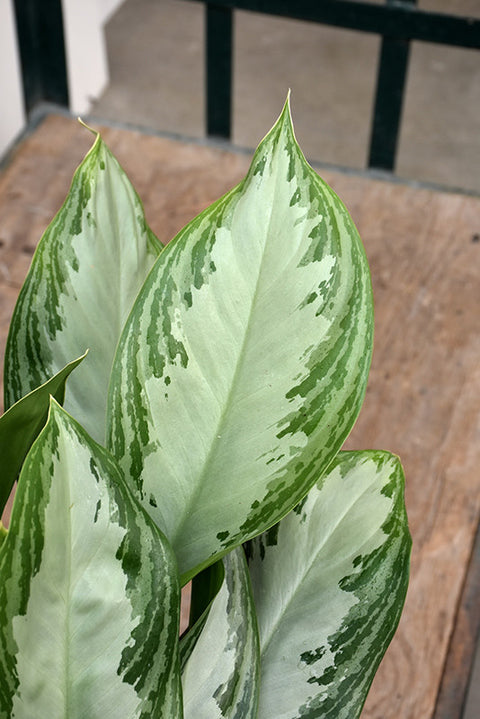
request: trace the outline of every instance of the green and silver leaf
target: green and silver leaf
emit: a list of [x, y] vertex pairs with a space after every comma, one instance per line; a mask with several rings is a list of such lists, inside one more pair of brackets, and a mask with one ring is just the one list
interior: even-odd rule
[[48, 422], [29, 452], [21, 472], [8, 533], [0, 549], [0, 716], [11, 719], [53, 718], [62, 719], [182, 719], [181, 694], [178, 663], [179, 590], [175, 559], [165, 538], [128, 491], [115, 461], [104, 449], [92, 441], [82, 428], [52, 400]]
[[202, 630], [184, 667], [182, 677], [185, 719], [256, 719], [259, 679], [259, 649], [257, 624], [244, 552], [240, 547], [224, 557], [225, 575], [224, 583], [210, 609]]
[[86, 354], [67, 365], [57, 374], [45, 383], [28, 394], [13, 405], [0, 418], [0, 455], [2, 467], [0, 477], [0, 517], [4, 509], [13, 486], [21, 469], [24, 460], [33, 442], [46, 422], [51, 395], [62, 405], [65, 394], [65, 383], [70, 374], [86, 356]]
[[0, 521], [0, 549], [8, 533], [8, 531], [4, 525], [3, 524], [1, 520]]
[[62, 207], [46, 231], [38, 246], [14, 311], [7, 344], [5, 360], [5, 404], [7, 408], [57, 372], [70, 360], [90, 348], [89, 358], [70, 381], [66, 407], [96, 440], [103, 443], [105, 434], [105, 408], [108, 383], [113, 357], [122, 328], [136, 296], [160, 250], [160, 244], [146, 224], [142, 205], [124, 172], [98, 134], [95, 143], [75, 173], [70, 191]]
[[374, 674], [398, 624], [407, 589], [411, 543], [404, 504], [404, 479], [400, 461], [388, 452], [365, 451], [361, 452], [340, 452], [328, 474], [286, 518], [248, 545], [250, 575], [259, 625], [261, 657], [261, 684], [258, 719], [356, 719], [360, 714]]
[[363, 400], [371, 356], [373, 317], [370, 275], [361, 241], [351, 219], [340, 200], [306, 162], [294, 136], [288, 104], [279, 120], [257, 149], [246, 180], [191, 222], [162, 252], [137, 299], [120, 342], [113, 369], [107, 416], [107, 441], [142, 502], [176, 549], [183, 582], [233, 547], [271, 526], [292, 508], [325, 471], [351, 429]]

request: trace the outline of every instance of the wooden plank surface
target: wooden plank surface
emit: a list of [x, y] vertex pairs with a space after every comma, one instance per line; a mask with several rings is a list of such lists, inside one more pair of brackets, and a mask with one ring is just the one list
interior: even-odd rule
[[[472, 671], [472, 659], [480, 633], [480, 527], [479, 527], [460, 604], [451, 638], [447, 660], [444, 666], [443, 678], [435, 710], [434, 719], [463, 719], [469, 686], [479, 696], [479, 688], [475, 683], [470, 686], [470, 682], [475, 681], [476, 677], [471, 675]], [[470, 698], [469, 717], [478, 719], [480, 702]]]
[[[386, 448], [401, 455], [407, 478], [407, 505], [413, 539], [411, 583], [400, 627], [377, 675], [362, 715], [365, 719], [431, 719], [442, 716], [438, 703], [440, 687], [458, 686], [456, 673], [465, 672], [472, 655], [474, 625], [468, 619], [477, 611], [475, 600], [462, 595], [480, 514], [480, 312], [480, 199], [367, 179], [330, 171], [320, 172], [346, 203], [361, 233], [371, 265], [376, 306], [375, 351], [365, 405], [348, 443], [349, 448]], [[22, 143], [0, 175], [0, 344], [3, 349], [13, 304], [39, 237], [63, 200], [76, 167], [91, 144], [91, 135], [72, 120], [51, 115]], [[104, 127], [103, 136], [128, 173], [144, 203], [148, 222], [162, 241], [167, 241], [192, 217], [243, 177], [249, 164], [247, 156], [209, 147]]]

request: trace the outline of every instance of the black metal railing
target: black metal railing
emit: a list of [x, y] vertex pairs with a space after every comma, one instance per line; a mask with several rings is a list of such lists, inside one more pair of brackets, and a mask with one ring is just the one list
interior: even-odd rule
[[[377, 83], [370, 138], [368, 167], [394, 170], [408, 65], [410, 44], [414, 40], [480, 50], [480, 19], [419, 10], [415, 0], [386, 0], [384, 4], [353, 0], [214, 0], [193, 0], [205, 4], [206, 18], [206, 127], [208, 136], [231, 138], [234, 23], [234, 10], [245, 10], [380, 35], [382, 40], [377, 76]], [[48, 101], [68, 107], [68, 82], [61, 0], [14, 0], [24, 92], [25, 107], [28, 115], [38, 102]]]
[[68, 107], [69, 100], [62, 6], [61, 0], [14, 0], [15, 15], [20, 59], [22, 71], [24, 103], [27, 116], [39, 102], [51, 102]]
[[394, 170], [408, 66], [410, 43], [414, 40], [476, 49], [480, 49], [480, 19], [419, 10], [415, 0], [387, 0], [384, 5], [354, 0], [214, 0], [195, 0], [206, 5], [206, 69], [207, 83], [206, 122], [208, 135], [230, 139], [231, 134], [232, 116], [232, 67], [234, 10], [246, 10], [381, 35], [382, 40], [377, 75], [377, 82], [371, 129], [368, 165], [372, 168]]

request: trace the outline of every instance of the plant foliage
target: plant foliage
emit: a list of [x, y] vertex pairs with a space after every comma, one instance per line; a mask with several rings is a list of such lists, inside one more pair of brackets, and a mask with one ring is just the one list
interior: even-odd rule
[[[3, 471], [0, 482], [1, 510], [17, 477], [18, 484], [8, 532], [0, 526], [0, 719], [43, 717], [54, 719], [354, 719], [359, 716], [374, 673], [397, 626], [407, 588], [410, 541], [403, 498], [404, 480], [399, 459], [384, 451], [339, 451], [359, 413], [365, 391], [373, 343], [373, 303], [368, 263], [358, 234], [344, 205], [306, 162], [295, 139], [287, 101], [279, 120], [257, 149], [245, 180], [187, 225], [163, 250], [146, 223], [140, 199], [99, 135], [76, 173], [65, 203], [41, 239], [13, 315], [5, 357], [5, 413], [0, 420]], [[190, 627], [179, 640], [180, 587], [193, 579]]]

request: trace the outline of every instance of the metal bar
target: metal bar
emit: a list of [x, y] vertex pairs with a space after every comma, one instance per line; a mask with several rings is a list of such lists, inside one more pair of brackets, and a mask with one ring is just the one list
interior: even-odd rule
[[[399, 135], [410, 49], [410, 44], [408, 40], [383, 35], [380, 55], [370, 143], [368, 166], [372, 168], [394, 171]], [[387, 5], [393, 5], [394, 0], [387, 0]], [[413, 5], [417, 0], [408, 0]]]
[[232, 82], [232, 62], [233, 48], [232, 44], [233, 32], [233, 11], [229, 8], [221, 7], [216, 4], [206, 3], [206, 47], [207, 101], [206, 113], [207, 135], [229, 139], [231, 134]]
[[20, 60], [22, 71], [25, 109], [28, 115], [38, 102], [47, 101], [68, 107], [69, 100], [63, 24], [62, 5], [61, 0], [14, 0]]
[[[463, 17], [420, 10], [404, 0], [398, 0], [388, 6], [353, 0], [216, 0], [215, 4], [224, 8], [245, 10], [331, 25], [344, 28], [411, 40], [416, 40], [476, 49], [480, 49], [480, 20], [472, 17]], [[193, 0], [200, 3], [206, 0]]]

